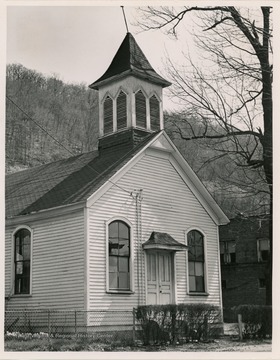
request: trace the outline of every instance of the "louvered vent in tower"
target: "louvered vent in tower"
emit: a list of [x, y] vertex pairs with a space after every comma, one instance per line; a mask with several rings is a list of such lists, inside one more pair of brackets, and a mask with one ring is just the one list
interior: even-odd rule
[[127, 95], [122, 91], [121, 91], [117, 98], [117, 130], [123, 129], [127, 127]]
[[103, 105], [104, 115], [104, 135], [108, 134], [113, 132], [113, 101], [108, 95], [105, 100]]
[[151, 130], [156, 131], [160, 129], [160, 104], [158, 100], [154, 94], [150, 99], [150, 116], [151, 126]]
[[145, 130], [147, 126], [146, 121], [146, 99], [142, 91], [141, 90], [137, 92], [135, 96], [136, 115], [136, 126], [141, 128], [145, 128]]

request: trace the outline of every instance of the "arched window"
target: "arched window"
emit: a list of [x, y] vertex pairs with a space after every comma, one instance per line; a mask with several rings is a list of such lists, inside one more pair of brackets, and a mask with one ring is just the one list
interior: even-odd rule
[[146, 99], [142, 91], [141, 90], [137, 92], [135, 96], [136, 115], [136, 126], [139, 127], [147, 129], [145, 128], [147, 127], [146, 120]]
[[108, 96], [107, 96], [103, 103], [104, 117], [104, 135], [108, 134], [113, 132], [113, 100]]
[[154, 94], [150, 99], [150, 112], [151, 130], [155, 131], [160, 129], [160, 105], [158, 100]]
[[118, 96], [117, 99], [117, 130], [123, 129], [127, 127], [127, 98], [126, 94], [122, 91], [121, 91]]
[[188, 243], [188, 262], [189, 284], [189, 292], [205, 292], [205, 287], [204, 264], [205, 260], [204, 251], [204, 237], [198, 230], [193, 230], [188, 233], [187, 237]]
[[31, 232], [27, 229], [19, 229], [14, 236], [14, 251], [15, 285], [14, 290], [15, 288], [15, 294], [30, 294], [30, 265], [31, 243]]
[[130, 290], [130, 228], [127, 224], [122, 221], [113, 221], [109, 226], [109, 290]]

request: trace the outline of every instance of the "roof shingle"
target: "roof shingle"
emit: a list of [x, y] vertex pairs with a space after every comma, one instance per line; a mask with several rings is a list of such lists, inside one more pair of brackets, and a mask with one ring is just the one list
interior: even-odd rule
[[125, 74], [129, 74], [155, 82], [160, 85], [164, 87], [171, 85], [171, 83], [166, 80], [158, 74], [156, 72], [152, 67], [144, 54], [132, 35], [128, 32], [114, 57], [110, 65], [104, 74], [100, 78], [90, 85], [90, 88], [98, 89], [100, 84], [113, 77], [118, 76], [122, 76]]
[[30, 213], [59, 206], [72, 204], [77, 202], [84, 201], [115, 174], [121, 167], [136, 155], [157, 133], [148, 134], [136, 147], [132, 144], [124, 146], [116, 146], [114, 151], [104, 151], [102, 152], [94, 151], [65, 159], [12, 174], [6, 175], [6, 216], [7, 218]]

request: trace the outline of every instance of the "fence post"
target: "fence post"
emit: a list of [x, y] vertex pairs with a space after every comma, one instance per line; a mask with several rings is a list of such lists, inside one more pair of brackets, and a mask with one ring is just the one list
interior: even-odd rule
[[242, 321], [242, 315], [240, 314], [238, 314], [238, 321], [239, 335], [239, 339], [242, 340], [243, 340], [243, 336]]
[[133, 332], [132, 330], [133, 343], [135, 343], [135, 338], [136, 340], [135, 333], [135, 309], [134, 307], [132, 312], [133, 314]]
[[74, 313], [75, 321], [75, 335], [77, 332], [77, 312], [75, 309]]

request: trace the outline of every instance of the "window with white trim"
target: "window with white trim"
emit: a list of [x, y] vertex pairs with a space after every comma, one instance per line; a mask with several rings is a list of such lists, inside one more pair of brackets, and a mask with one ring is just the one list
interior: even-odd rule
[[140, 90], [136, 93], [135, 98], [135, 102], [136, 122], [136, 126], [142, 128], [147, 128], [146, 109], [146, 98], [142, 91]]
[[112, 98], [109, 97], [111, 96], [107, 96], [103, 104], [103, 109], [104, 117], [103, 115], [104, 125], [104, 135], [108, 134], [113, 132], [113, 102]]
[[117, 130], [119, 130], [123, 129], [127, 127], [127, 95], [122, 91], [121, 90], [116, 100], [117, 102]]
[[269, 260], [269, 256], [270, 248], [269, 240], [267, 239], [258, 239], [257, 241], [258, 259], [259, 262], [265, 262]]
[[109, 290], [116, 291], [126, 291], [130, 290], [130, 264], [131, 231], [129, 226], [123, 221], [116, 220], [110, 223], [108, 227], [109, 234], [108, 238], [109, 244], [108, 243], [109, 255]]
[[204, 271], [205, 266], [204, 245], [204, 237], [202, 233], [196, 230], [192, 230], [187, 234], [188, 248], [188, 267], [189, 289], [189, 293], [198, 293], [205, 292], [205, 269]]
[[31, 247], [31, 234], [29, 230], [24, 228], [17, 231], [14, 236], [14, 294], [30, 294], [30, 269]]

